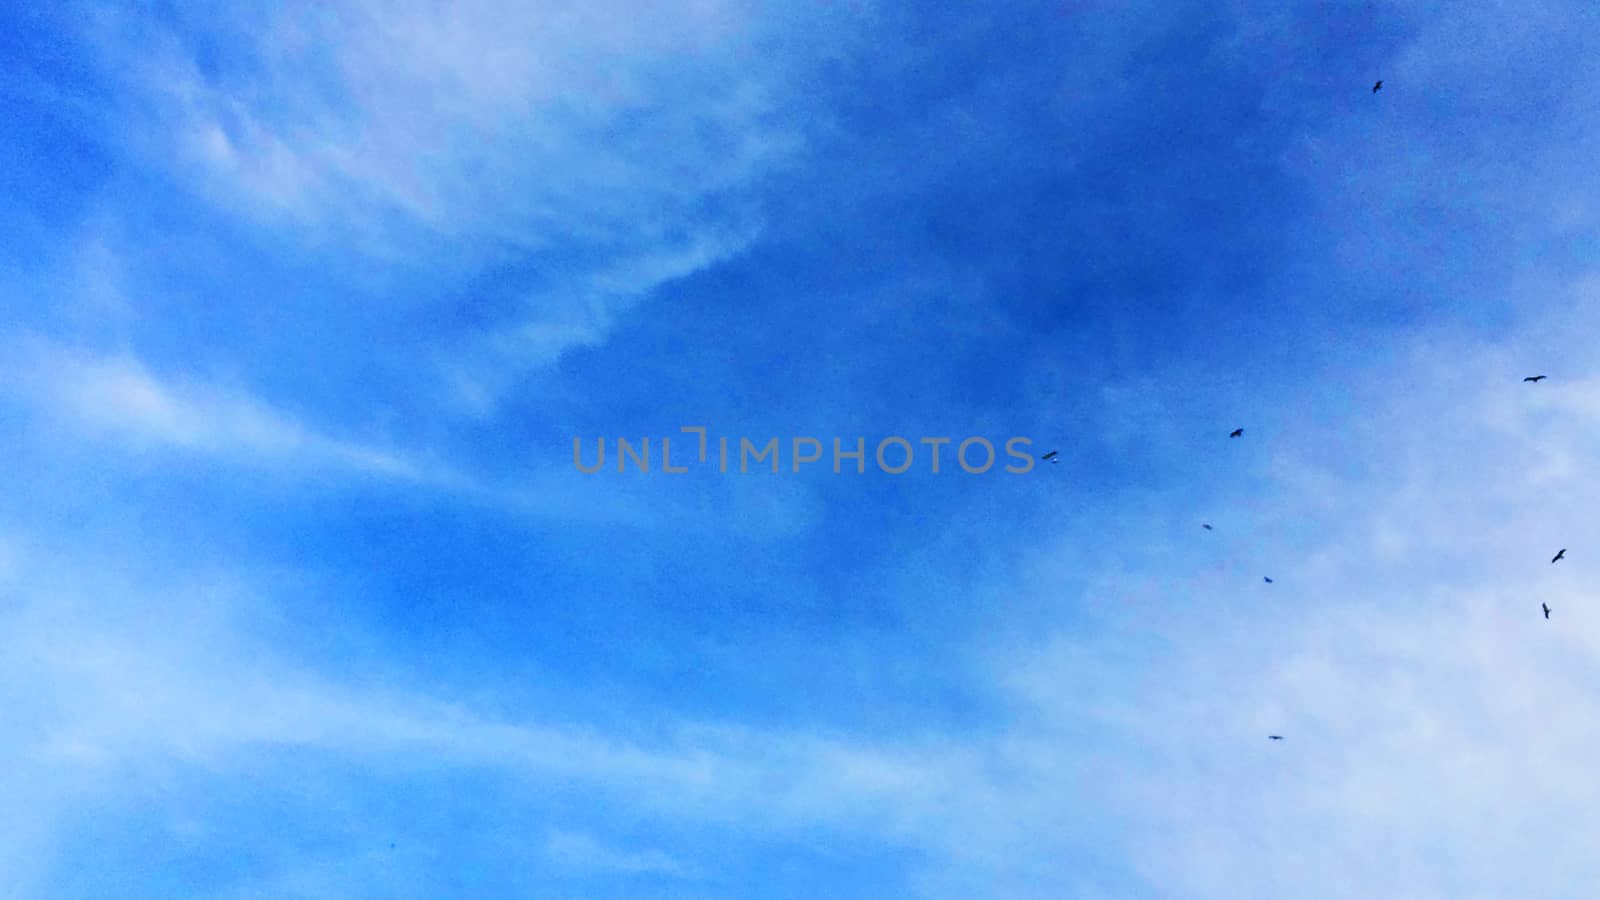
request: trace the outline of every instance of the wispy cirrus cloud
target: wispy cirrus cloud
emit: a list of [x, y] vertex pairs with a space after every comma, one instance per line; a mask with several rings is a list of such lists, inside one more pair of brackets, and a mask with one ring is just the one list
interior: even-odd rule
[[102, 355], [80, 352], [44, 341], [15, 345], [7, 364], [11, 401], [32, 407], [37, 416], [67, 426], [87, 438], [116, 440], [129, 450], [164, 448], [260, 464], [292, 463], [315, 467], [331, 467], [383, 478], [407, 481], [451, 483], [461, 479], [439, 464], [408, 459], [404, 454], [325, 434], [241, 390], [209, 384], [190, 378], [160, 379], [139, 359], [128, 353]]
[[[852, 13], [821, 9], [808, 23], [767, 4], [711, 2], [670, 8], [624, 4], [552, 4], [533, 11], [495, 2], [399, 9], [354, 1], [329, 7], [295, 4], [242, 20], [193, 14], [168, 27], [131, 14], [104, 14], [97, 34], [109, 65], [127, 66], [135, 90], [151, 99], [152, 116], [126, 122], [131, 137], [195, 197], [250, 220], [283, 226], [302, 238], [413, 265], [421, 256], [469, 273], [506, 266], [510, 305], [480, 333], [438, 353], [441, 376], [467, 412], [486, 414], [521, 373], [546, 366], [568, 349], [599, 343], [617, 316], [665, 283], [738, 254], [760, 233], [762, 213], [753, 193], [764, 177], [795, 159], [812, 129], [804, 89], [810, 76], [793, 54], [769, 53], [777, 27], [827, 41], [846, 41]], [[223, 63], [207, 53], [213, 41], [242, 46]]]
[[609, 846], [586, 834], [556, 830], [546, 834], [544, 851], [552, 862], [580, 873], [602, 872], [682, 878], [693, 877], [695, 873], [673, 857], [659, 850], [628, 850]]
[[[408, 687], [391, 667], [363, 670], [357, 679], [326, 675], [327, 661], [295, 649], [280, 606], [237, 575], [137, 585], [120, 576], [94, 576], [58, 549], [24, 567], [20, 579], [8, 582], [0, 629], [13, 636], [0, 668], [10, 716], [1, 730], [10, 775], [28, 774], [26, 781], [0, 781], [7, 797], [53, 813], [17, 823], [7, 849], [47, 846], [78, 821], [72, 809], [105, 808], [127, 776], [178, 767], [225, 776], [273, 757], [358, 764], [386, 777], [474, 769], [509, 782], [578, 791], [591, 804], [615, 807], [623, 818], [686, 823], [695, 827], [779, 836], [813, 829], [904, 836], [944, 831], [936, 810], [962, 807], [983, 776], [984, 762], [948, 740], [895, 745], [679, 719], [653, 740], [542, 717], [536, 712], [513, 715]], [[696, 878], [699, 867], [656, 850], [623, 850], [574, 829], [556, 828], [528, 852], [563, 871]], [[33, 885], [60, 875], [59, 860], [45, 855], [15, 859], [12, 871]], [[340, 664], [346, 669], [376, 662], [359, 656]]]
[[[237, 65], [201, 70], [181, 34], [169, 34], [165, 60], [147, 71], [192, 158], [234, 193], [304, 217], [345, 219], [398, 211], [445, 235], [493, 236], [530, 248], [574, 233], [600, 242], [671, 224], [659, 217], [717, 189], [738, 185], [782, 148], [781, 132], [748, 127], [771, 116], [773, 100], [756, 75], [730, 68], [760, 25], [757, 10], [744, 4], [710, 3], [681, 8], [555, 4], [525, 16], [500, 3], [479, 3], [398, 10], [374, 4], [296, 5], [265, 15], [256, 39]], [[352, 196], [377, 205], [368, 210], [341, 208]], [[232, 23], [196, 21], [202, 30], [216, 25], [230, 38]], [[633, 221], [648, 210], [656, 222]]]

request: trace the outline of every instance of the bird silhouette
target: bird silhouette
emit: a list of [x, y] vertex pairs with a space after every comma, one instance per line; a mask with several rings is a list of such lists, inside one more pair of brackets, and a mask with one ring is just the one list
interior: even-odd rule
[[1264, 576], [1264, 582], [1269, 584], [1273, 583], [1273, 579]]
[[1280, 741], [1284, 739], [1282, 735], [1269, 735], [1268, 738], [1269, 740]]
[[1042, 456], [1041, 459], [1050, 461], [1053, 463], [1057, 462], [1058, 451], [1050, 451], [1050, 452]]
[[1378, 80], [1374, 85], [1372, 89], [1372, 93], [1376, 93], [1382, 88], [1383, 82], [1382, 80]]
[[1567, 552], [1565, 548], [1563, 548], [1552, 558], [1551, 562], [1552, 564], [1563, 559], [1566, 552]]
[[1209, 531], [1213, 530], [1213, 526], [1207, 523], [1203, 523], [1202, 526], [1204, 529]]
[[1536, 383], [1546, 378], [1548, 376], [1542, 375], [1525, 377], [1522, 381], [1527, 382]]
[[1229, 435], [1230, 438], [1236, 438], [1242, 436], [1244, 430], [1241, 428], [1233, 430]]
[[1550, 609], [1547, 604], [1541, 602], [1541, 606], [1543, 611], [1544, 618], [1548, 621], [1550, 614]]

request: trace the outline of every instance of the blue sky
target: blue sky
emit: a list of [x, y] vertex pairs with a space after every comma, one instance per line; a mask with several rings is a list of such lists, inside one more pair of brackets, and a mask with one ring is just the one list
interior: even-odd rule
[[[1600, 877], [1591, 750], [1600, 735], [1600, 623], [1589, 589], [1599, 476], [1600, 179], [1600, 22], [1589, 5], [998, 3], [979, 16], [873, 2], [630, 4], [587, 4], [63, 5], [0, 11], [0, 449], [0, 897], [1249, 898], [1585, 896]], [[571, 441], [676, 435], [686, 425], [734, 438], [1028, 437], [1063, 460], [1022, 475], [872, 472], [579, 474]]]

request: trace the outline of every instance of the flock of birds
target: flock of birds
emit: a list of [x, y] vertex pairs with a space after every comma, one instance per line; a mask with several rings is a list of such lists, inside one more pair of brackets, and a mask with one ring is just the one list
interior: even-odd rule
[[[1524, 377], [1522, 382], [1535, 384], [1546, 379], [1546, 375], [1537, 375]], [[1562, 547], [1550, 561], [1552, 565], [1564, 559], [1567, 549]], [[1242, 437], [1245, 429], [1239, 428], [1229, 433], [1230, 439]], [[1549, 619], [1551, 611], [1547, 604], [1542, 602], [1541, 607], [1545, 619]], [[1375, 85], [1372, 91], [1376, 92], [1382, 85], [1381, 79]], [[1201, 526], [1208, 531], [1214, 530], [1208, 522]], [[1272, 578], [1263, 576], [1264, 583], [1274, 583]], [[1282, 740], [1281, 736], [1268, 736], [1276, 740]]]
[[[1059, 451], [1053, 450], [1039, 457], [1054, 464], [1059, 462]], [[1542, 374], [1524, 377], [1523, 382], [1536, 384], [1548, 377]], [[1551, 565], [1564, 559], [1568, 548], [1561, 548], [1550, 561]], [[1230, 439], [1241, 438], [1244, 433], [1243, 427], [1235, 429], [1227, 435]], [[1541, 607], [1544, 619], [1549, 620], [1551, 611], [1547, 603], [1541, 602]], [[1283, 741], [1285, 736], [1273, 734], [1267, 736], [1270, 741]], [[1209, 523], [1202, 523], [1202, 528], [1207, 531], [1214, 531], [1213, 526]], [[1271, 577], [1263, 576], [1263, 581], [1268, 584], [1274, 583]], [[1379, 81], [1373, 88], [1374, 93], [1380, 88], [1383, 82]]]
[[[1537, 383], [1545, 379], [1548, 376], [1542, 375], [1528, 376], [1522, 380], [1527, 383]], [[1551, 565], [1565, 558], [1566, 548], [1561, 548], [1551, 560]], [[1546, 603], [1541, 602], [1541, 606], [1544, 619], [1549, 620], [1551, 610]]]
[[[1059, 462], [1059, 451], [1052, 450], [1039, 458], [1048, 461], [1054, 464]], [[1546, 375], [1541, 374], [1524, 377], [1523, 382], [1536, 384], [1546, 379]], [[1567, 552], [1567, 548], [1561, 548], [1550, 561], [1552, 565], [1564, 559]], [[1227, 436], [1231, 439], [1241, 438], [1244, 434], [1243, 427], [1234, 429]], [[1544, 619], [1549, 620], [1551, 611], [1547, 603], [1541, 602], [1541, 607]], [[1381, 90], [1384, 82], [1380, 79], [1376, 81], [1370, 91], [1375, 94]], [[1285, 739], [1282, 735], [1273, 734], [1267, 736], [1270, 741], [1281, 741]], [[1214, 531], [1213, 526], [1208, 523], [1202, 523], [1202, 528], [1207, 531]], [[1263, 575], [1263, 581], [1268, 584], [1272, 584], [1274, 579]]]

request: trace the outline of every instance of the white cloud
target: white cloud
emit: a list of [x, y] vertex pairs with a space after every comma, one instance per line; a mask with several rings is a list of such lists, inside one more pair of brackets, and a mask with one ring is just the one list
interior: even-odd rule
[[[1548, 560], [1560, 546], [1600, 548], [1591, 510], [1600, 508], [1600, 439], [1587, 410], [1595, 392], [1593, 360], [1579, 355], [1595, 321], [1592, 288], [1581, 284], [1562, 309], [1498, 345], [1421, 336], [1390, 365], [1350, 384], [1362, 414], [1314, 433], [1276, 436], [1270, 504], [1251, 519], [1311, 519], [1312, 539], [1251, 528], [1250, 553], [1275, 563], [1279, 582], [1266, 592], [1252, 578], [1111, 584], [1115, 606], [1094, 611], [1099, 623], [1021, 651], [1021, 663], [1001, 664], [1019, 701], [1018, 728], [1067, 747], [1109, 750], [1101, 781], [1111, 788], [1096, 808], [1130, 837], [1124, 851], [1165, 895], [1200, 898], [1395, 896], [1424, 897], [1583, 896], [1600, 872], [1589, 849], [1600, 835], [1589, 750], [1600, 737], [1600, 701], [1585, 689], [1600, 662], [1600, 620], [1577, 548], [1558, 566]], [[1565, 374], [1539, 386], [1521, 383], [1531, 359]]]
[[439, 364], [459, 403], [480, 416], [491, 413], [498, 398], [522, 372], [554, 364], [568, 351], [601, 345], [622, 312], [649, 295], [654, 289], [729, 257], [753, 239], [754, 231], [744, 234], [700, 234], [686, 244], [659, 247], [599, 272], [577, 276], [558, 288], [534, 292], [523, 298], [523, 320], [485, 335], [468, 353], [441, 359]]
[[[262, 753], [308, 751], [361, 761], [394, 773], [477, 767], [513, 778], [578, 787], [596, 803], [615, 803], [650, 816], [779, 833], [817, 825], [855, 830], [913, 832], [965, 781], [963, 754], [894, 750], [804, 735], [685, 723], [651, 744], [566, 724], [491, 715], [400, 687], [356, 658], [341, 661], [366, 687], [329, 680], [288, 641], [271, 639], [273, 611], [236, 578], [220, 583], [187, 577], [181, 585], [149, 587], [132, 575], [94, 575], [68, 560], [59, 571], [36, 565], [0, 609], [0, 631], [10, 636], [0, 664], [0, 696], [9, 712], [0, 732], [10, 779], [0, 780], [0, 798], [55, 810], [60, 814], [13, 823], [13, 847], [44, 847], [83, 824], [71, 811], [80, 794], [122, 791], [134, 773], [172, 765], [227, 772]], [[656, 850], [619, 850], [578, 834], [555, 833], [544, 846], [550, 859], [570, 869], [696, 878], [695, 869]], [[43, 879], [59, 860], [42, 853], [14, 871]]]
[[658, 850], [626, 850], [614, 848], [601, 843], [589, 835], [552, 829], [547, 835], [544, 850], [550, 860], [563, 867], [583, 872], [594, 871], [622, 873], [632, 875], [651, 875], [675, 878], [692, 877], [691, 870], [669, 855]]
[[[290, 4], [253, 21], [211, 21], [206, 39], [107, 13], [100, 34], [108, 65], [128, 69], [137, 95], [150, 97], [151, 116], [128, 122], [129, 138], [201, 197], [254, 218], [287, 225], [301, 238], [413, 262], [420, 255], [473, 265], [551, 252], [543, 270], [560, 273], [547, 289], [528, 292], [519, 322], [492, 328], [495, 374], [479, 361], [445, 366], [471, 409], [487, 411], [508, 377], [556, 359], [565, 348], [600, 342], [615, 316], [662, 284], [742, 251], [761, 225], [744, 193], [803, 146], [803, 87], [772, 33], [780, 27], [797, 44], [806, 31], [841, 41], [841, 12], [786, 18], [759, 4], [709, 1], [691, 4], [559, 3], [531, 6], [484, 1], [399, 7], [354, 0], [333, 6]], [[196, 43], [237, 44], [222, 64], [202, 65]]]
[[162, 447], [217, 455], [247, 461], [341, 468], [379, 477], [412, 481], [456, 482], [457, 477], [438, 466], [416, 462], [396, 453], [326, 435], [305, 426], [245, 392], [192, 381], [163, 381], [131, 354], [93, 355], [39, 342], [16, 349], [7, 363], [10, 391], [16, 399], [33, 405], [40, 413], [92, 437], [119, 441], [130, 449]]

